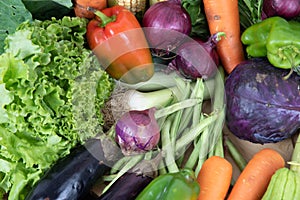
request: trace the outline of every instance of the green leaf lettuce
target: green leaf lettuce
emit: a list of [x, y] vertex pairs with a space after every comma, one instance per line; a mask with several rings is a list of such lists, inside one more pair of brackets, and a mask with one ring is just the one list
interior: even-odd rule
[[66, 156], [75, 145], [82, 144], [87, 139], [93, 137], [102, 132], [103, 118], [100, 111], [105, 101], [109, 96], [114, 84], [105, 71], [101, 70], [97, 60], [85, 46], [86, 20], [79, 18], [63, 17], [65, 18], [40, 21], [25, 22], [20, 25], [15, 33], [9, 35], [5, 41], [5, 51], [0, 57], [0, 141], [0, 191], [9, 192], [9, 199], [24, 199], [26, 195], [47, 169], [60, 158]]

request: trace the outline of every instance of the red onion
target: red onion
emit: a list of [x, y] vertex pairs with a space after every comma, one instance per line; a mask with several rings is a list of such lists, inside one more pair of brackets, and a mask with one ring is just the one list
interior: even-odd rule
[[213, 35], [205, 42], [197, 38], [193, 40], [189, 40], [185, 42], [179, 46], [176, 52], [177, 56], [170, 62], [168, 66], [172, 69], [178, 70], [184, 77], [192, 79], [201, 78], [206, 79], [212, 77], [215, 73], [217, 69], [217, 65], [219, 65], [219, 58], [216, 49], [216, 44], [225, 33], [221, 32]]
[[262, 17], [265, 18], [275, 16], [280, 16], [284, 18], [289, 19], [296, 17], [300, 15], [300, 0], [265, 0], [263, 1], [263, 5], [262, 12], [263, 10]]
[[156, 3], [149, 8], [145, 13], [142, 22], [145, 32], [148, 41], [150, 46], [155, 53], [159, 55], [174, 50], [191, 32], [192, 27], [191, 23], [191, 19], [188, 13], [182, 6], [180, 0], [169, 0]]
[[149, 150], [153, 149], [158, 143], [160, 138], [160, 129], [158, 124], [154, 116], [156, 110], [154, 107], [146, 110], [133, 110], [125, 113], [121, 117], [117, 122], [116, 127], [116, 141], [120, 146], [122, 151], [125, 155], [129, 155], [138, 153], [142, 153]]

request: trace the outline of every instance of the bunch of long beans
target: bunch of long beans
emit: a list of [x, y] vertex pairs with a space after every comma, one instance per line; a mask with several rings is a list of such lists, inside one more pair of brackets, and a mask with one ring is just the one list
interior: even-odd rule
[[[156, 149], [146, 152], [148, 153], [129, 155], [122, 158], [112, 166], [111, 174], [104, 177], [104, 181], [109, 181], [109, 183], [103, 191], [104, 193], [117, 179], [143, 161], [151, 161], [154, 167], [147, 170], [157, 170], [157, 174], [162, 174], [176, 172], [183, 168], [187, 168], [194, 169], [196, 175], [198, 174], [204, 161], [209, 157], [213, 155], [224, 156], [223, 148], [222, 131], [225, 118], [224, 74], [221, 68], [213, 79], [214, 84], [214, 88], [209, 88], [208, 84], [203, 79], [199, 78], [194, 81], [189, 81], [177, 77], [175, 80], [176, 86], [172, 87], [175, 98], [166, 106], [156, 110], [155, 117], [161, 128], [161, 139], [159, 144]], [[206, 97], [207, 89], [212, 92], [210, 100], [211, 106], [209, 112], [203, 110], [203, 105]], [[113, 127], [108, 134], [112, 137], [116, 134]]]

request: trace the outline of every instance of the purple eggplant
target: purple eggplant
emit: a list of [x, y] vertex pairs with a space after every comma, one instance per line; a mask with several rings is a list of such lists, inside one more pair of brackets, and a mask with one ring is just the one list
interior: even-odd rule
[[115, 152], [111, 151], [112, 156], [108, 159], [105, 155], [105, 149], [110, 144], [108, 139], [103, 142], [103, 140], [97, 139], [91, 139], [81, 146], [75, 149], [67, 156], [60, 160], [52, 167], [49, 170], [28, 195], [27, 194], [26, 200], [78, 200], [87, 195], [95, 182], [99, 178], [110, 170], [110, 166], [121, 156], [121, 152], [117, 151], [117, 147]]

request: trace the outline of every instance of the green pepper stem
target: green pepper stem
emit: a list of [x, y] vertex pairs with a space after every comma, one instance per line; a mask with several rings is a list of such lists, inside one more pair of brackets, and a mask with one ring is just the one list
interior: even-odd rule
[[295, 58], [297, 55], [297, 54], [289, 52], [290, 51], [285, 51], [291, 49], [291, 47], [289, 46], [286, 47], [281, 49], [282, 53], [282, 57], [283, 56], [288, 59], [289, 62], [291, 66], [291, 70], [290, 71], [287, 75], [283, 77], [283, 80], [287, 80], [291, 75], [293, 73], [296, 66], [295, 65], [295, 61], [294, 63]]
[[114, 15], [111, 17], [106, 16], [104, 13], [92, 7], [87, 7], [87, 10], [92, 12], [101, 19], [101, 27], [105, 27], [108, 23], [114, 22], [116, 20], [116, 16]]

